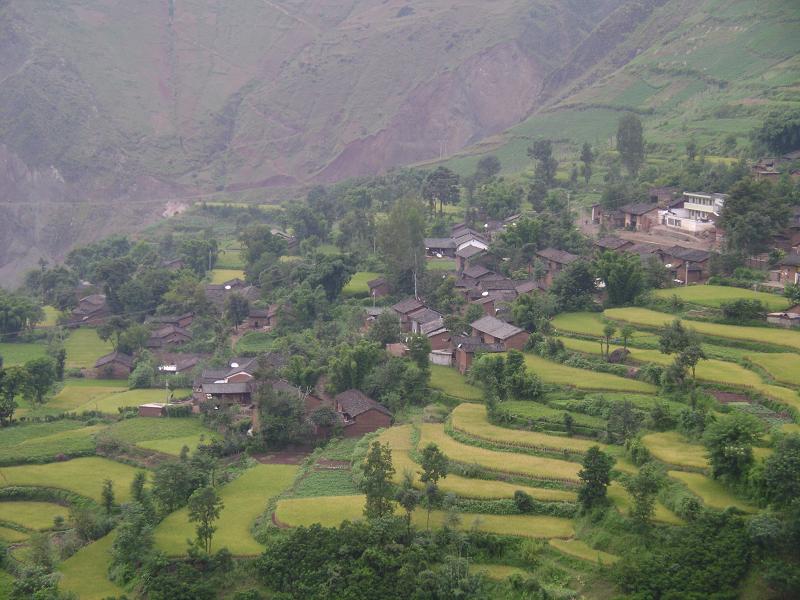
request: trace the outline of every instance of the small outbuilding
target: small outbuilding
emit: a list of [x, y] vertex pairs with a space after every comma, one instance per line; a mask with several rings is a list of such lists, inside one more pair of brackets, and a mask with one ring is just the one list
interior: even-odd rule
[[96, 362], [94, 366], [95, 371], [98, 376], [109, 379], [127, 379], [130, 375], [133, 369], [133, 365], [134, 361], [133, 357], [125, 353], [116, 351], [99, 358]]

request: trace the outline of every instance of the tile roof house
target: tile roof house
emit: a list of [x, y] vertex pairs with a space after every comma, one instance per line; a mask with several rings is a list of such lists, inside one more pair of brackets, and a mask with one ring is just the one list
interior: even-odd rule
[[340, 393], [334, 397], [335, 409], [342, 417], [344, 427], [343, 431], [344, 437], [356, 437], [383, 428], [391, 426], [393, 419], [392, 414], [386, 407], [367, 396], [359, 390], [351, 389]]
[[134, 362], [133, 357], [125, 353], [116, 351], [99, 358], [95, 363], [94, 368], [97, 375], [103, 378], [114, 379], [127, 379], [133, 370]]
[[427, 255], [438, 257], [454, 257], [457, 247], [456, 239], [450, 238], [425, 238], [424, 243]]
[[145, 320], [145, 324], [166, 325], [172, 325], [183, 328], [190, 326], [194, 319], [194, 312], [187, 312], [179, 315], [157, 315], [149, 317]]
[[399, 316], [401, 324], [401, 329], [404, 331], [411, 331], [411, 325], [410, 314], [426, 307], [421, 301], [412, 297], [397, 303], [391, 307]]
[[107, 317], [111, 315], [111, 311], [108, 305], [104, 294], [91, 294], [80, 299], [77, 306], [72, 312], [70, 318], [67, 323], [67, 326], [76, 327], [83, 325], [97, 325], [102, 323]]
[[367, 282], [370, 297], [375, 298], [389, 296], [390, 290], [387, 280], [381, 277], [381, 278], [372, 279]]
[[789, 283], [800, 283], [800, 254], [788, 254], [779, 261], [777, 266], [780, 272], [780, 282], [784, 284]]
[[688, 248], [677, 245], [663, 251], [663, 255], [662, 259], [672, 275], [673, 279], [686, 283], [697, 283], [707, 280], [710, 274], [710, 260], [712, 253], [708, 251]]
[[206, 297], [218, 310], [222, 309], [228, 297], [236, 292], [249, 301], [254, 302], [260, 298], [260, 290], [254, 286], [249, 285], [237, 277], [222, 284], [207, 284], [204, 289]]
[[146, 342], [146, 347], [150, 349], [159, 349], [167, 346], [183, 344], [192, 340], [192, 334], [189, 330], [169, 324], [152, 331], [150, 336]]
[[472, 336], [480, 338], [483, 343], [491, 344], [498, 343], [502, 344], [507, 349], [514, 349], [523, 350], [529, 337], [528, 333], [522, 329], [492, 316], [485, 316], [471, 324], [472, 330]]
[[536, 257], [543, 262], [547, 271], [542, 281], [542, 283], [546, 289], [550, 288], [554, 279], [557, 274], [570, 264], [580, 259], [580, 257], [569, 252], [550, 247], [536, 252]]
[[421, 333], [421, 327], [428, 323], [442, 320], [442, 315], [438, 312], [432, 309], [425, 307], [423, 307], [413, 312], [408, 315], [410, 326], [410, 331], [413, 333]]
[[599, 239], [593, 244], [599, 251], [613, 251], [617, 252], [622, 251], [634, 245], [634, 243], [628, 240], [613, 236], [607, 236]]
[[458, 371], [463, 375], [468, 371], [477, 352], [491, 352], [493, 353], [502, 352], [506, 349], [502, 343], [484, 343], [480, 337], [470, 336], [452, 336], [452, 342], [455, 365]]
[[204, 369], [194, 381], [194, 394], [195, 400], [201, 402], [210, 401], [219, 406], [235, 404], [247, 406], [252, 405], [252, 396], [255, 386], [254, 382], [255, 373], [259, 366], [257, 358], [233, 359], [228, 367]]
[[659, 207], [657, 203], [644, 202], [640, 203], [631, 203], [619, 208], [624, 217], [624, 227], [632, 230], [643, 231], [648, 231], [659, 222], [658, 215], [658, 211]]

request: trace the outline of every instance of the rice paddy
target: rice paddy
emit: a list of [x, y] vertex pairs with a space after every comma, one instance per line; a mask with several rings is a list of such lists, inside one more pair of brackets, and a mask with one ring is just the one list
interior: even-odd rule
[[216, 268], [211, 271], [211, 284], [221, 284], [237, 278], [243, 280], [245, 276], [244, 271], [240, 269], [224, 268]]
[[740, 500], [735, 497], [721, 484], [702, 474], [679, 471], [668, 471], [668, 475], [686, 485], [689, 490], [700, 498], [709, 507], [722, 510], [730, 506], [733, 506], [747, 512], [755, 512], [755, 508]]
[[770, 311], [777, 311], [787, 308], [790, 302], [784, 297], [776, 294], [765, 292], [759, 292], [747, 289], [727, 286], [703, 285], [696, 285], [656, 290], [653, 295], [660, 298], [670, 298], [674, 295], [684, 302], [710, 307], [718, 308], [724, 303], [739, 300], [756, 300], [762, 302]]
[[96, 330], [89, 328], [80, 328], [72, 331], [65, 341], [66, 359], [66, 368], [92, 368], [97, 360], [99, 358], [113, 351], [110, 341], [103, 341], [98, 336]]
[[31, 530], [45, 530], [53, 527], [55, 517], [59, 516], [63, 518], [67, 517], [68, 511], [66, 507], [54, 503], [33, 501], [0, 501], [0, 521], [11, 522]]
[[113, 532], [104, 537], [83, 547], [75, 554], [63, 562], [59, 567], [62, 576], [58, 587], [63, 591], [71, 592], [77, 595], [80, 600], [103, 600], [107, 598], [122, 596], [124, 591], [108, 579], [107, 573], [110, 562], [110, 554], [114, 536]]
[[537, 374], [543, 382], [589, 390], [598, 390], [621, 391], [644, 393], [656, 393], [656, 388], [648, 383], [632, 379], [625, 378], [610, 374], [591, 371], [568, 366], [548, 360], [533, 354], [525, 354], [525, 362], [529, 370]]
[[582, 541], [574, 539], [567, 540], [561, 539], [551, 539], [548, 544], [559, 551], [576, 558], [587, 561], [603, 565], [608, 565], [613, 564], [619, 560], [618, 556], [592, 548]]
[[431, 371], [430, 386], [456, 398], [469, 401], [479, 401], [483, 399], [483, 391], [477, 387], [467, 383], [466, 378], [453, 368], [439, 365], [431, 365]]
[[365, 271], [360, 271], [355, 273], [347, 284], [343, 287], [342, 294], [346, 297], [365, 297], [369, 295], [369, 288], [367, 284], [369, 281], [380, 277], [380, 273]]
[[677, 432], [673, 431], [652, 433], [642, 437], [642, 442], [656, 459], [671, 465], [693, 469], [706, 469], [708, 465], [707, 452], [703, 446], [691, 443]]

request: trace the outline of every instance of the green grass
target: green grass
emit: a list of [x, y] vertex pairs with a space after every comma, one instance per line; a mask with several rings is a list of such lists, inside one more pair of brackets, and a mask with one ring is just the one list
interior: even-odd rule
[[379, 273], [364, 271], [360, 271], [355, 273], [343, 289], [342, 294], [346, 297], [365, 297], [369, 295], [368, 281], [381, 277]]
[[511, 414], [520, 417], [537, 421], [543, 421], [563, 425], [563, 418], [566, 411], [573, 417], [575, 425], [591, 428], [602, 429], [606, 427], [606, 421], [598, 417], [591, 416], [576, 412], [571, 412], [552, 408], [538, 402], [526, 401], [507, 401], [501, 406]]
[[426, 269], [433, 271], [455, 271], [456, 267], [454, 259], [428, 259], [426, 262]]
[[52, 306], [44, 306], [43, 309], [44, 314], [44, 318], [38, 325], [41, 327], [55, 327], [57, 324], [57, 319], [60, 314], [59, 310]]
[[193, 450], [202, 440], [209, 441], [215, 436], [214, 432], [202, 425], [200, 419], [195, 417], [181, 418], [152, 418], [140, 417], [121, 421], [108, 428], [107, 434], [112, 437], [140, 447], [178, 456], [184, 444]]
[[31, 360], [45, 356], [47, 347], [43, 344], [33, 343], [0, 343], [0, 357], [2, 357], [4, 366], [14, 366], [23, 364]]
[[604, 324], [601, 313], [579, 312], [577, 313], [562, 313], [553, 318], [552, 324], [556, 329], [561, 331], [599, 337], [603, 336], [603, 330]]
[[745, 357], [769, 373], [769, 375], [779, 382], [800, 387], [800, 355], [792, 353], [750, 353]]
[[356, 494], [360, 493], [353, 482], [351, 470], [347, 469], [341, 470], [326, 470], [312, 471], [297, 484], [293, 490], [292, 497], [338, 496]]
[[670, 298], [674, 295], [686, 302], [710, 307], [719, 308], [723, 303], [741, 299], [750, 300], [759, 300], [772, 311], [778, 311], [786, 308], [790, 304], [786, 298], [775, 294], [734, 287], [707, 285], [699, 285], [657, 290], [653, 294], [660, 298]]
[[[283, 499], [278, 501], [276, 509], [276, 517], [281, 523], [291, 526], [309, 526], [315, 523], [331, 527], [339, 525], [343, 520], [359, 520], [363, 518], [364, 495], [355, 496], [335, 496], [316, 498]], [[546, 516], [469, 514], [461, 512], [459, 528], [467, 530], [473, 529], [501, 535], [510, 535], [535, 538], [570, 538], [574, 533], [572, 525], [568, 519]], [[432, 511], [430, 519], [432, 527], [442, 527], [447, 516], [443, 511]], [[425, 527], [428, 512], [420, 508], [413, 513], [412, 522], [418, 526]]]
[[576, 558], [590, 562], [606, 565], [613, 564], [619, 560], [618, 556], [605, 552], [593, 549], [584, 542], [580, 540], [573, 539], [569, 540], [557, 539], [552, 539], [548, 541], [552, 547], [559, 551]]
[[110, 341], [105, 342], [100, 339], [94, 329], [88, 328], [80, 328], [71, 332], [65, 342], [65, 347], [67, 355], [66, 360], [66, 368], [93, 368], [97, 359], [113, 351]]
[[[776, 328], [739, 326], [684, 320], [684, 325], [695, 330], [700, 334], [724, 338], [784, 346], [800, 350], [800, 332]], [[664, 313], [642, 308], [631, 307], [625, 308], [606, 309], [605, 315], [611, 319], [649, 327], [661, 328], [675, 320], [675, 315]]]
[[230, 269], [216, 268], [211, 271], [211, 284], [221, 284], [227, 281], [237, 278], [244, 279], [244, 271], [239, 269]]
[[483, 393], [481, 389], [466, 382], [466, 378], [453, 368], [440, 365], [430, 365], [431, 371], [430, 386], [454, 397], [469, 401], [479, 401], [483, 399]]
[[236, 353], [261, 353], [269, 351], [272, 347], [274, 337], [267, 333], [255, 331], [251, 331], [244, 334], [236, 343]]
[[[29, 537], [27, 533], [11, 528], [0, 526], [0, 541], [8, 543], [15, 543], [23, 541]], [[0, 598], [3, 598], [2, 594], [0, 592]], [[2, 585], [2, 581], [0, 581], [0, 586]], [[0, 576], [3, 574], [1, 571]]]
[[701, 445], [691, 443], [677, 432], [671, 431], [648, 434], [642, 438], [642, 442], [656, 459], [671, 465], [696, 469], [706, 469], [708, 465], [706, 449]]
[[8, 502], [0, 502], [0, 521], [5, 521], [15, 523], [28, 529], [41, 530], [52, 528], [55, 516], [67, 517], [69, 511], [66, 507], [53, 503], [47, 502], [25, 501], [10, 501]]
[[130, 485], [138, 469], [124, 464], [100, 457], [84, 457], [62, 462], [39, 465], [25, 465], [0, 468], [0, 487], [11, 486], [34, 486], [59, 488], [89, 497], [97, 501], [101, 501], [101, 492], [104, 480], [111, 479], [114, 483], [114, 489], [117, 502], [126, 502], [130, 495]]
[[525, 354], [525, 361], [528, 369], [537, 374], [543, 382], [589, 390], [601, 390], [652, 393], [656, 392], [655, 386], [641, 381], [620, 377], [610, 374], [597, 372], [571, 367], [545, 359], [534, 354]]
[[451, 422], [454, 429], [470, 436], [485, 440], [496, 444], [522, 447], [557, 452], [565, 451], [571, 453], [582, 454], [594, 446], [600, 446], [606, 448], [605, 444], [584, 439], [553, 435], [538, 432], [528, 431], [499, 427], [488, 422], [485, 405], [464, 403], [455, 408], [451, 414]]
[[[554, 501], [573, 502], [577, 500], [577, 496], [575, 492], [549, 488], [538, 488], [510, 483], [496, 480], [472, 479], [454, 474], [450, 474], [439, 482], [439, 488], [444, 493], [452, 493], [461, 497], [483, 499], [512, 498], [516, 490], [521, 490], [529, 494], [535, 499], [543, 501]], [[392, 459], [396, 471], [393, 479], [396, 484], [401, 484], [407, 471], [413, 476], [415, 488], [421, 489], [425, 487], [419, 479], [420, 466], [414, 462], [410, 455], [411, 445], [410, 441], [411, 429], [410, 425], [391, 427], [380, 434], [379, 438], [382, 443], [388, 443], [392, 451]]]
[[[248, 470], [232, 482], [218, 489], [225, 505], [216, 524], [217, 530], [212, 541], [212, 552], [226, 547], [236, 556], [256, 556], [265, 550], [251, 535], [251, 529], [257, 517], [265, 511], [269, 500], [283, 492], [293, 481], [298, 467], [291, 465], [270, 465], [260, 464]], [[195, 538], [194, 524], [189, 522], [186, 509], [181, 509], [167, 517], [155, 530], [156, 546], [171, 556], [183, 555], [186, 551], [186, 540]]]
[[82, 548], [75, 554], [63, 562], [59, 568], [62, 575], [59, 585], [60, 590], [75, 593], [80, 600], [103, 600], [109, 597], [117, 597], [123, 595], [124, 591], [106, 578], [110, 560], [110, 555], [114, 534], [112, 533]]
[[241, 251], [242, 250], [230, 247], [220, 249], [215, 266], [216, 269], [234, 269], [238, 270], [244, 268], [244, 262]]
[[693, 493], [702, 499], [707, 506], [718, 509], [724, 509], [730, 506], [736, 507], [746, 512], [756, 512], [753, 507], [736, 498], [720, 483], [700, 474], [680, 471], [668, 471], [668, 475], [684, 483], [689, 489]]
[[523, 577], [530, 577], [531, 573], [519, 567], [497, 564], [477, 563], [472, 565], [471, 566], [471, 571], [478, 573], [482, 573], [487, 577], [494, 580], [503, 580], [515, 575], [519, 575]]
[[93, 452], [95, 447], [94, 436], [103, 429], [104, 425], [85, 426], [83, 422], [64, 420], [47, 423], [38, 423], [19, 425], [2, 430], [0, 437], [0, 462], [7, 464], [14, 462], [45, 462], [54, 460], [57, 454], [76, 455]]
[[[617, 507], [625, 516], [629, 515], [634, 503], [633, 499], [621, 483], [615, 481], [607, 488], [607, 495]], [[654, 520], [662, 523], [674, 525], [681, 525], [685, 522], [667, 508], [660, 502], [656, 501], [653, 517]]]

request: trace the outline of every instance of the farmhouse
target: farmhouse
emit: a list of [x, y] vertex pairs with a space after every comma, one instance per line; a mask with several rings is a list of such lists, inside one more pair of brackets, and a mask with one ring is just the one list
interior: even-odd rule
[[388, 427], [392, 424], [392, 414], [385, 406], [368, 397], [358, 389], [351, 389], [336, 395], [334, 399], [335, 409], [342, 417], [344, 428], [344, 437], [354, 437], [369, 433], [378, 429]]
[[503, 345], [498, 343], [490, 344], [484, 343], [480, 337], [472, 336], [453, 336], [452, 340], [455, 365], [457, 369], [463, 376], [469, 369], [477, 352], [503, 352], [505, 349]]
[[164, 404], [156, 403], [147, 403], [139, 406], [138, 409], [138, 415], [141, 417], [163, 417], [166, 413], [166, 409]]
[[687, 248], [677, 245], [666, 250], [664, 258], [665, 262], [665, 267], [670, 270], [673, 279], [679, 280], [684, 283], [696, 283], [704, 281], [710, 276], [710, 263], [711, 253], [707, 251]]
[[252, 329], [273, 328], [277, 325], [277, 318], [280, 306], [277, 304], [273, 304], [266, 308], [251, 308], [248, 314], [247, 323], [248, 327]]
[[390, 293], [389, 285], [385, 278], [380, 278], [372, 279], [367, 282], [370, 297], [377, 298], [388, 296]]
[[247, 284], [239, 278], [235, 278], [222, 284], [209, 284], [205, 286], [205, 294], [207, 299], [219, 310], [223, 308], [228, 297], [234, 293], [237, 293], [252, 303], [260, 298], [260, 290], [253, 286]]
[[247, 406], [252, 405], [252, 394], [254, 390], [254, 375], [258, 367], [258, 362], [256, 358], [233, 360], [227, 368], [204, 369], [193, 384], [195, 402], [211, 401], [218, 406], [236, 404]]
[[158, 352], [159, 362], [158, 370], [165, 373], [174, 374], [188, 373], [198, 366], [200, 362], [200, 356], [189, 354]]
[[471, 324], [472, 330], [472, 336], [480, 339], [484, 344], [502, 344], [505, 349], [515, 349], [522, 350], [525, 346], [529, 337], [528, 333], [522, 329], [492, 316], [485, 316]]
[[443, 317], [440, 313], [436, 311], [423, 306], [423, 307], [409, 314], [408, 317], [410, 324], [410, 331], [415, 334], [422, 333], [423, 326], [432, 323], [441, 322]]
[[190, 326], [194, 319], [194, 312], [189, 312], [179, 315], [160, 315], [149, 317], [144, 321], [148, 324], [153, 324], [157, 326], [173, 325], [173, 326], [181, 328], [186, 328]]
[[778, 263], [779, 274], [780, 282], [784, 284], [791, 283], [796, 284], [800, 283], [800, 254], [789, 254], [782, 258]]
[[392, 309], [399, 315], [401, 326], [401, 330], [406, 332], [411, 331], [411, 322], [410, 315], [415, 312], [425, 307], [421, 301], [415, 298], [409, 298], [392, 306]]
[[623, 218], [623, 226], [627, 229], [647, 232], [658, 223], [658, 204], [648, 203], [630, 203], [620, 208]]
[[100, 377], [111, 379], [127, 379], [130, 375], [133, 369], [133, 357], [125, 353], [115, 351], [99, 358], [94, 365], [95, 372]]
[[444, 319], [440, 318], [421, 325], [419, 333], [426, 336], [430, 342], [432, 351], [439, 350], [443, 350], [450, 347], [450, 332], [444, 325]]
[[564, 250], [560, 250], [550, 247], [537, 252], [536, 255], [544, 264], [547, 271], [543, 280], [543, 284], [546, 289], [550, 288], [556, 275], [567, 266], [580, 258], [580, 257]]
[[111, 315], [111, 311], [108, 306], [105, 294], [91, 294], [80, 299], [77, 306], [72, 312], [67, 325], [71, 327], [76, 327], [84, 325], [97, 325], [102, 323], [107, 317]]
[[434, 257], [455, 257], [457, 246], [455, 239], [451, 238], [425, 238], [424, 243], [427, 255]]
[[458, 273], [461, 273], [468, 269], [472, 263], [486, 254], [486, 249], [473, 245], [469, 244], [456, 251], [456, 269]]
[[146, 343], [147, 348], [156, 350], [170, 346], [182, 344], [192, 340], [192, 333], [186, 329], [170, 324], [159, 328], [152, 332]]
[[613, 236], [607, 236], [601, 238], [594, 243], [595, 249], [599, 251], [609, 251], [620, 252], [634, 245], [634, 243], [628, 240]]

